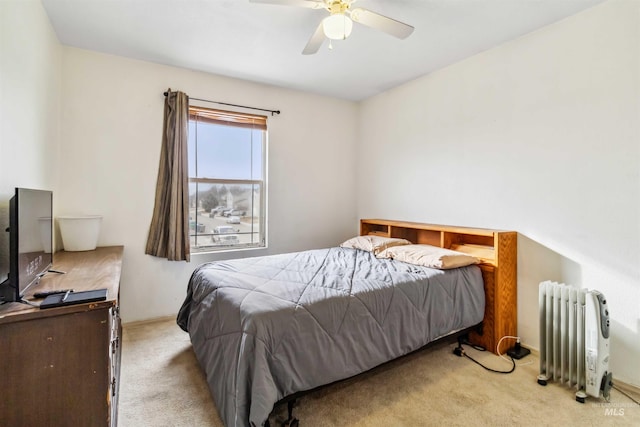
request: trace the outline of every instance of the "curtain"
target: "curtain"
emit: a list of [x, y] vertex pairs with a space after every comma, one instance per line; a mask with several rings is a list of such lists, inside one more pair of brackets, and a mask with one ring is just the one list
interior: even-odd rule
[[189, 117], [188, 110], [189, 98], [184, 92], [173, 92], [169, 89], [165, 98], [162, 143], [156, 190], [154, 209], [145, 252], [147, 254], [177, 261], [183, 260], [190, 261], [189, 222], [188, 205], [189, 201], [188, 180], [187, 138]]

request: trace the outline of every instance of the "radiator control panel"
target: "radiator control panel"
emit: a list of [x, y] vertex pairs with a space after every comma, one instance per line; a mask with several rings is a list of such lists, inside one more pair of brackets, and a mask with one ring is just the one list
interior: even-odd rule
[[604, 383], [603, 379], [608, 375], [609, 349], [609, 327], [610, 323], [608, 309], [605, 297], [602, 293], [594, 290], [586, 293], [585, 298], [585, 345], [586, 381], [586, 393], [596, 397], [600, 395], [601, 387]]
[[609, 338], [609, 329], [610, 323], [609, 314], [605, 298], [603, 294], [599, 292], [594, 291], [599, 303], [600, 316], [601, 330], [602, 336], [605, 338]]

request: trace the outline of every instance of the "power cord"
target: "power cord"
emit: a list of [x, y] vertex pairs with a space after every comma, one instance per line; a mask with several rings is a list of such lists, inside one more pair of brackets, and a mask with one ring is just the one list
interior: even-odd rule
[[35, 307], [40, 307], [40, 304], [37, 304], [25, 299], [22, 299], [18, 302]]
[[[465, 336], [458, 338], [458, 347], [454, 348], [453, 353], [460, 357], [466, 357], [475, 363], [481, 366], [485, 369], [492, 372], [505, 374], [512, 373], [515, 369], [516, 366], [522, 366], [532, 364], [533, 361], [517, 364], [516, 363], [513, 357], [509, 356], [508, 360], [504, 355], [500, 353], [500, 345], [504, 339], [516, 339], [515, 350], [519, 352], [520, 341], [520, 337], [514, 336], [504, 336], [497, 342], [496, 351], [497, 355], [503, 359], [513, 364], [511, 370], [507, 371], [499, 371], [485, 366], [471, 357], [464, 351], [463, 344], [468, 345], [478, 351], [486, 351], [486, 349], [482, 346], [471, 343]], [[639, 402], [614, 384], [612, 384], [612, 388], [625, 396], [637, 405], [640, 406], [640, 402]]]
[[465, 335], [459, 342], [461, 344], [463, 344], [468, 345], [474, 349], [482, 352], [486, 351], [486, 349], [485, 347], [480, 345], [474, 344], [468, 341], [468, 340]]
[[[515, 339], [516, 341], [514, 349], [517, 353], [521, 351], [520, 337], [516, 336], [503, 336], [498, 342], [496, 346], [496, 349], [497, 355], [507, 361], [511, 361], [515, 363], [514, 357], [510, 356], [510, 360], [505, 357], [504, 354], [500, 354], [500, 345], [504, 339]], [[533, 363], [533, 360], [530, 361], [525, 363], [521, 363], [517, 364], [517, 366], [521, 366], [528, 365]]]
[[509, 371], [503, 371], [490, 368], [484, 365], [467, 354], [463, 348], [463, 344], [466, 344], [479, 351], [487, 351], [484, 347], [471, 344], [469, 341], [464, 338], [458, 338], [458, 346], [453, 351], [453, 353], [460, 357], [465, 357], [487, 370], [491, 372], [503, 374], [507, 374], [511, 373], [515, 370], [516, 366], [515, 361], [511, 357], [512, 366]]

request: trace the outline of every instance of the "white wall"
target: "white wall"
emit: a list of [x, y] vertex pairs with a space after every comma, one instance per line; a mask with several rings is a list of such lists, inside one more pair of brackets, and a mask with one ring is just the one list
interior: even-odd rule
[[[199, 263], [224, 257], [253, 256], [332, 246], [353, 235], [358, 228], [355, 213], [355, 146], [357, 126], [357, 107], [355, 103], [181, 69], [66, 47], [63, 58], [63, 88], [61, 186], [58, 195], [62, 214], [99, 214], [104, 216], [99, 245], [125, 245], [125, 253], [121, 286], [122, 317], [125, 322], [176, 314], [183, 300], [189, 276]], [[281, 110], [283, 114], [269, 118], [268, 182], [268, 249], [228, 253], [224, 255], [193, 255], [190, 263], [169, 261], [145, 255], [144, 250], [153, 207], [161, 141], [164, 93], [169, 87], [194, 97], [265, 108]]]
[[0, 283], [8, 275], [8, 233], [3, 232], [8, 225], [8, 204], [15, 187], [21, 187], [56, 190], [56, 165], [59, 137], [59, 115], [61, 76], [61, 47], [40, 1], [29, 1], [3, 0], [0, 4]]
[[603, 291], [609, 302], [613, 327], [611, 366], [615, 378], [640, 386], [640, 208], [639, 2], [624, 0], [606, 3], [380, 95], [362, 103], [358, 172], [358, 215], [519, 231], [518, 282], [518, 312], [519, 334], [527, 346], [538, 347], [537, 286], [541, 280], [552, 279]]

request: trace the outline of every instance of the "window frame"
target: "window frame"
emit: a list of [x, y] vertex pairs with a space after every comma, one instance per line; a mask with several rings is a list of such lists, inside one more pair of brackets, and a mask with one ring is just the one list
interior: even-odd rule
[[[189, 170], [188, 184], [196, 184], [195, 203], [195, 225], [193, 230], [189, 226], [189, 239], [195, 238], [191, 248], [191, 254], [202, 254], [244, 250], [267, 249], [267, 239], [266, 219], [267, 211], [267, 158], [268, 140], [267, 117], [228, 110], [221, 110], [189, 105], [189, 126], [193, 122], [197, 128], [199, 122], [224, 126], [245, 128], [261, 130], [261, 165], [260, 169], [262, 173], [261, 179], [240, 179], [197, 177]], [[258, 243], [243, 243], [228, 245], [207, 245], [195, 246], [199, 236], [210, 236], [213, 240], [214, 231], [198, 233], [198, 215], [199, 195], [198, 184], [223, 185], [249, 185], [253, 193], [256, 185], [259, 189], [258, 196], [260, 203], [258, 214]], [[196, 146], [195, 161], [198, 162], [197, 147], [198, 143], [196, 131], [195, 142]], [[254, 221], [253, 208], [251, 208], [252, 225]], [[240, 236], [243, 232], [234, 234]]]

